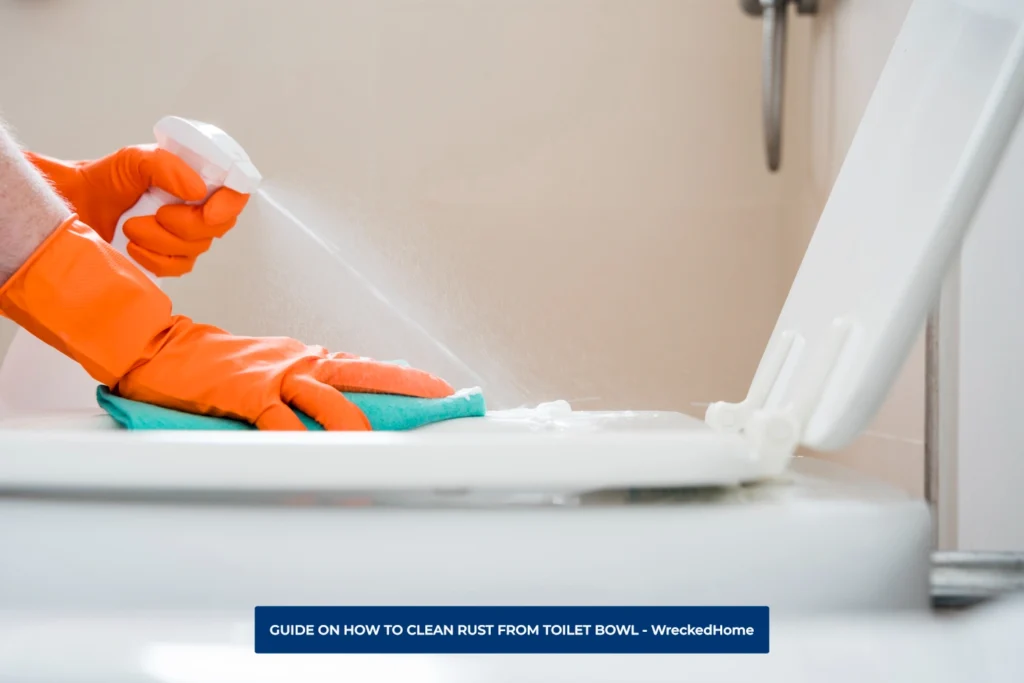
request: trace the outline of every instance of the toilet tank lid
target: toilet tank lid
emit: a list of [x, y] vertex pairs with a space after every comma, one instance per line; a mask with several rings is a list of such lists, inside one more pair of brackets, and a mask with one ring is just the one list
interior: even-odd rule
[[785, 418], [794, 428], [791, 449], [800, 444], [823, 451], [841, 448], [854, 439], [873, 418], [920, 333], [975, 214], [1013, 136], [1024, 105], [1024, 4], [1018, 0], [917, 0], [912, 5], [869, 102], [754, 377], [747, 398], [740, 404], [713, 404], [706, 419], [717, 429], [752, 432], [751, 420]]

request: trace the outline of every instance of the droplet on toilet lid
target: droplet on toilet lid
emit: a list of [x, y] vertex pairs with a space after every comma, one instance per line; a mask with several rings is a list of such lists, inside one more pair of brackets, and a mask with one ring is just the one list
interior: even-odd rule
[[536, 409], [537, 414], [549, 417], [557, 417], [572, 414], [572, 409], [569, 403], [563, 399], [539, 404]]

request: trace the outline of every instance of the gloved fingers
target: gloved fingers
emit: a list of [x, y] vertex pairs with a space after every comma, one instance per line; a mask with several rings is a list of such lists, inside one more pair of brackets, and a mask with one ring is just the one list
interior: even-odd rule
[[454, 394], [454, 389], [445, 381], [422, 370], [364, 359], [348, 359], [328, 358], [318, 362], [314, 370], [315, 378], [339, 390], [372, 393], [382, 393], [427, 398], [444, 398]]
[[313, 377], [306, 374], [290, 374], [284, 377], [281, 388], [282, 397], [285, 402], [311, 417], [329, 431], [367, 431], [372, 428], [367, 419], [360, 409], [343, 396], [339, 391], [318, 381]]
[[227, 188], [219, 188], [202, 206], [178, 205], [167, 205], [160, 208], [156, 215], [158, 220], [167, 230], [184, 239], [190, 241], [221, 237], [234, 227], [237, 218], [244, 208], [248, 200], [248, 195], [244, 195]]
[[204, 206], [178, 204], [161, 206], [155, 215], [157, 222], [168, 232], [184, 240], [190, 241], [209, 240], [222, 236], [235, 225], [235, 218], [229, 218], [227, 222], [215, 225], [209, 224], [204, 220]]
[[129, 241], [127, 248], [129, 256], [141, 266], [158, 277], [177, 277], [190, 273], [196, 261], [196, 257], [186, 257], [168, 256], [155, 253]]
[[268, 431], [307, 431], [305, 426], [288, 406], [283, 403], [276, 403], [265, 410], [256, 418], [255, 425], [259, 430]]
[[368, 358], [354, 354], [352, 354], [341, 352], [332, 352], [327, 355], [327, 358], [333, 359], [344, 360], [369, 360]]
[[[129, 241], [155, 254], [170, 257], [190, 257], [195, 258], [204, 253], [209, 249], [212, 243], [212, 238], [184, 239], [176, 233], [169, 230], [154, 216], [137, 216], [126, 221], [123, 227], [124, 233]], [[178, 208], [190, 208], [182, 206]]]
[[206, 195], [207, 190], [205, 183], [196, 171], [189, 167], [187, 163], [170, 152], [152, 145], [140, 145], [126, 148], [120, 152], [129, 172], [125, 177], [113, 179], [117, 185], [130, 184], [140, 195], [151, 187], [156, 187], [184, 201], [201, 201]]
[[[249, 195], [239, 193], [229, 188], [223, 187], [215, 191], [203, 205], [203, 219], [205, 224], [209, 226], [222, 226], [229, 224], [233, 225], [235, 220], [243, 211], [249, 199]], [[222, 236], [223, 232], [215, 236]]]

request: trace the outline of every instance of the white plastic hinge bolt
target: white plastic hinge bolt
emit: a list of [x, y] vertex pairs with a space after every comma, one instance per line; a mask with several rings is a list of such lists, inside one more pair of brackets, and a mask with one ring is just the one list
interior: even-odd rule
[[705, 422], [718, 432], [733, 434], [737, 434], [743, 431], [751, 416], [752, 412], [747, 401], [740, 403], [716, 402], [709, 405], [705, 415]]
[[795, 454], [800, 442], [802, 430], [800, 422], [789, 412], [777, 412], [757, 411], [752, 416], [745, 429], [746, 438], [753, 451], [769, 470], [782, 469], [791, 457]]

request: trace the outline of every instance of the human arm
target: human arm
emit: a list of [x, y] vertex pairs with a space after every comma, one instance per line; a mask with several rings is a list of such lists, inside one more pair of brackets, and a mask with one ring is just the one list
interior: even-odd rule
[[25, 157], [6, 127], [0, 122], [0, 287], [6, 282], [55, 229], [71, 215], [69, 208], [48, 183]]
[[0, 121], [5, 146], [0, 176], [0, 267], [7, 269], [0, 284], [0, 313], [82, 365], [91, 376], [120, 396], [189, 412], [240, 419], [269, 430], [305, 430], [293, 409], [301, 410], [329, 430], [370, 430], [365, 416], [340, 391], [374, 392], [440, 399], [455, 392], [446, 382], [425, 372], [307, 345], [293, 339], [240, 337], [172, 313], [170, 299], [127, 258], [115, 250], [61, 202], [31, 166], [25, 162]]

